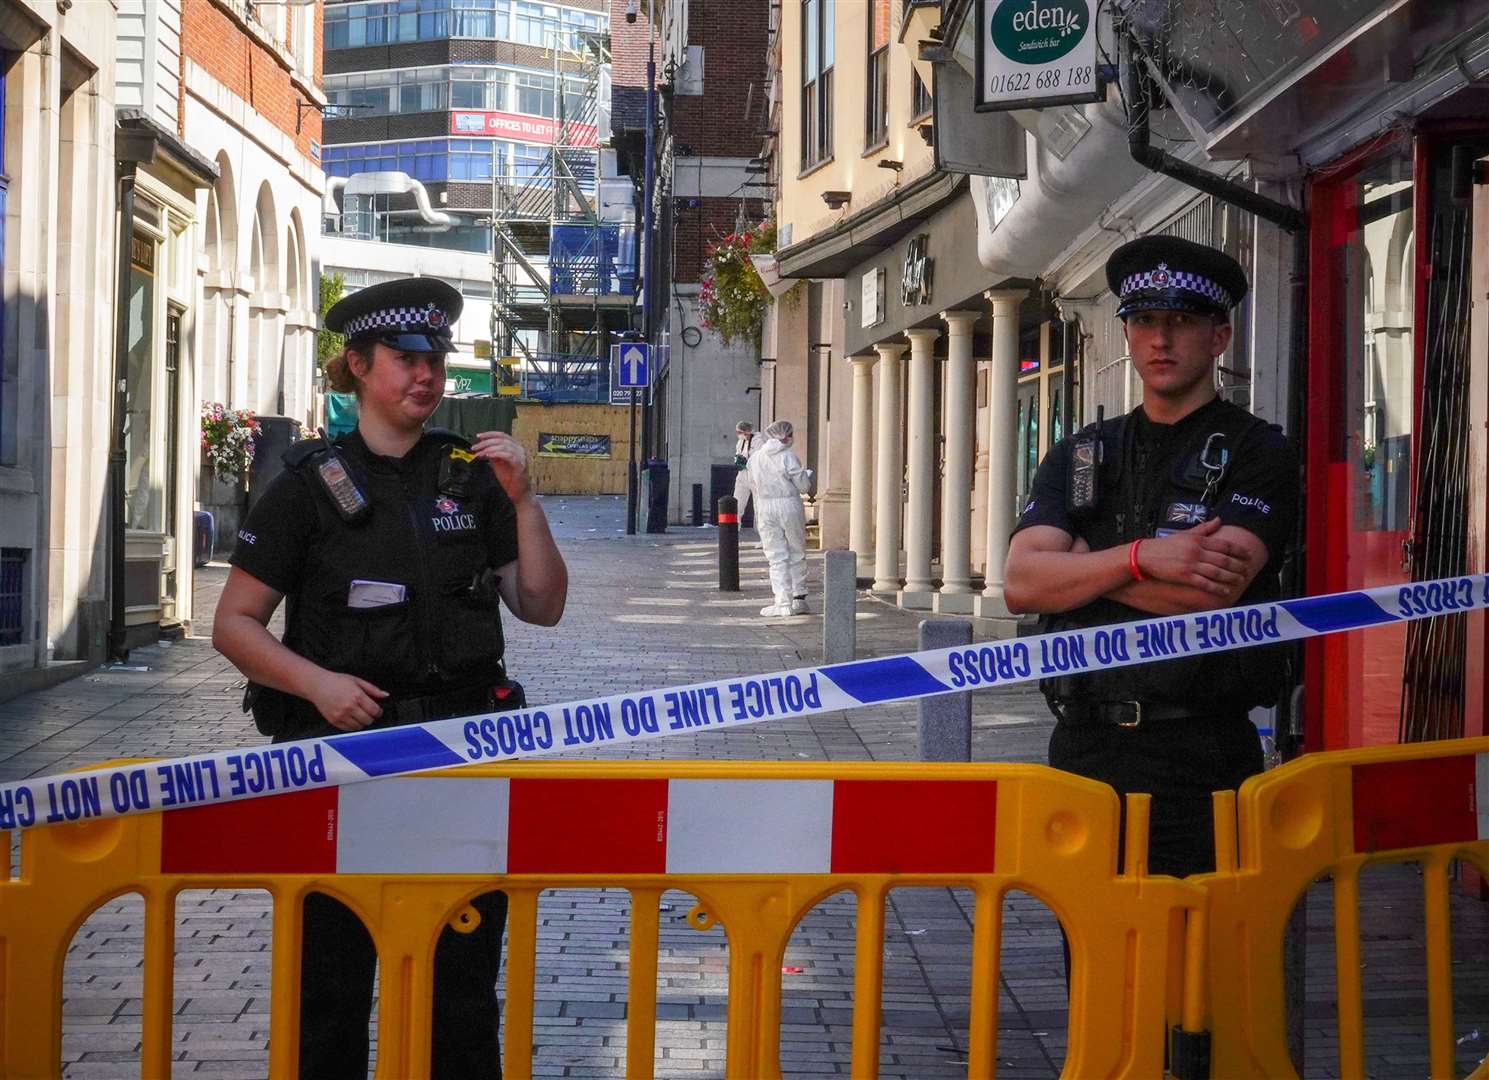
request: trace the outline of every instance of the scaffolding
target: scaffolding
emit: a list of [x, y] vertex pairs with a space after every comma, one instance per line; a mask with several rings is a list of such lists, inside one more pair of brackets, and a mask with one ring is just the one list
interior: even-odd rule
[[606, 329], [628, 324], [637, 286], [636, 231], [634, 224], [603, 219], [601, 202], [602, 182], [600, 128], [610, 60], [608, 34], [584, 31], [566, 37], [554, 28], [552, 55], [554, 96], [553, 141], [540, 161], [519, 161], [498, 155], [492, 164], [491, 335], [494, 362], [508, 391], [549, 399], [559, 387], [593, 387], [592, 400], [608, 400], [608, 366], [602, 347]]

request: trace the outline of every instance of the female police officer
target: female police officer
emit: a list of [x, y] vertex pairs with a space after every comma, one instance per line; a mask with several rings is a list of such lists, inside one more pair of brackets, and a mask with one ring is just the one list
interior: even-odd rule
[[[498, 598], [523, 621], [552, 626], [564, 612], [568, 573], [532, 490], [522, 447], [506, 433], [482, 432], [471, 445], [453, 433], [423, 430], [443, 393], [451, 324], [462, 308], [460, 293], [437, 279], [410, 279], [375, 285], [342, 300], [325, 315], [326, 327], [346, 335], [346, 351], [326, 368], [333, 389], [357, 393], [358, 428], [329, 444], [318, 438], [294, 444], [282, 472], [252, 509], [243, 527], [215, 618], [213, 644], [256, 684], [255, 721], [277, 741], [489, 711], [507, 696]], [[366, 1078], [375, 950], [358, 917], [334, 899], [314, 892], [306, 898], [302, 958], [300, 1076]], [[471, 934], [444, 929], [436, 950], [432, 1065], [436, 1078], [500, 1075], [495, 987], [506, 908], [504, 894], [492, 893], [472, 901], [482, 920]], [[277, 641], [265, 627], [282, 599], [289, 599], [284, 642]]]

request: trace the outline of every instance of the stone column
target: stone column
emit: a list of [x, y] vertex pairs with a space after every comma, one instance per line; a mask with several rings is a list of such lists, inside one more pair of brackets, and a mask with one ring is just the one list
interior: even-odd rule
[[908, 374], [908, 435], [907, 458], [908, 488], [905, 543], [906, 553], [906, 582], [898, 597], [900, 607], [928, 610], [933, 606], [935, 591], [931, 568], [937, 449], [934, 412], [936, 365], [932, 349], [941, 331], [932, 328], [906, 330], [911, 346]]
[[877, 441], [875, 561], [873, 591], [881, 593], [897, 593], [899, 588], [899, 558], [902, 508], [901, 487], [903, 468], [900, 433], [900, 359], [907, 347], [904, 343], [890, 342], [873, 346], [879, 354], [878, 417], [875, 433]]
[[976, 372], [973, 356], [973, 331], [982, 313], [975, 311], [948, 311], [941, 314], [948, 327], [948, 354], [945, 399], [946, 446], [943, 485], [942, 564], [943, 585], [936, 597], [935, 610], [944, 613], [971, 614], [975, 607], [971, 584], [971, 494], [976, 406], [975, 393]]
[[760, 419], [757, 431], [763, 434], [764, 429], [775, 420], [777, 360], [763, 358], [760, 362]]
[[872, 566], [873, 489], [874, 475], [873, 446], [873, 369], [878, 360], [877, 353], [849, 357], [853, 367], [852, 395], [850, 510], [849, 548], [857, 554], [857, 575], [863, 577]]
[[1010, 534], [1015, 521], [1017, 431], [1016, 426], [1017, 385], [1019, 369], [1018, 344], [1020, 303], [1027, 294], [1025, 289], [991, 290], [984, 295], [992, 304], [993, 320], [991, 359], [988, 392], [989, 495], [987, 521], [985, 588], [979, 600], [978, 614], [983, 617], [1006, 617], [1010, 615], [1004, 600], [1004, 570]]

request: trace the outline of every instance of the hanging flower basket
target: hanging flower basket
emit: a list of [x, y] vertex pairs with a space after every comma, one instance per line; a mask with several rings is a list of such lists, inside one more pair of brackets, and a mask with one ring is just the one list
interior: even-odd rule
[[757, 341], [772, 294], [755, 262], [755, 256], [767, 256], [772, 265], [777, 233], [773, 223], [767, 222], [755, 228], [730, 234], [710, 246], [700, 292], [700, 311], [703, 325], [719, 334], [726, 344], [736, 339]]
[[248, 410], [231, 410], [216, 402], [203, 402], [201, 413], [201, 446], [209, 465], [219, 480], [231, 484], [246, 476], [254, 457], [255, 449], [254, 434], [258, 426], [254, 414]]

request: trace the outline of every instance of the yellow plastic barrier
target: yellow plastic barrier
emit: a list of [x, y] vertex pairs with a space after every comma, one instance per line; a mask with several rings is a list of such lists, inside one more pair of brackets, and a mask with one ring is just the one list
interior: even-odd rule
[[147, 1078], [169, 1075], [175, 897], [186, 888], [263, 888], [273, 896], [270, 1075], [295, 1076], [302, 899], [309, 890], [329, 892], [359, 912], [378, 947], [381, 964], [378, 1077], [427, 1076], [433, 946], [444, 925], [468, 912], [468, 899], [497, 887], [509, 894], [509, 925], [503, 1029], [506, 1076], [531, 1075], [538, 898], [545, 888], [623, 887], [631, 892], [627, 1076], [653, 1076], [660, 896], [665, 889], [685, 889], [700, 900], [688, 920], [700, 930], [721, 923], [729, 940], [726, 1074], [751, 1080], [780, 1075], [781, 961], [794, 926], [820, 899], [846, 889], [858, 898], [851, 1074], [877, 1076], [885, 900], [891, 887], [960, 885], [975, 894], [968, 1076], [981, 1080], [995, 1075], [1002, 902], [1009, 889], [1023, 890], [1049, 905], [1069, 935], [1073, 964], [1066, 1076], [1155, 1077], [1162, 1075], [1166, 1024], [1176, 1019], [1182, 914], [1201, 905], [1204, 892], [1192, 884], [1145, 874], [1146, 800], [1134, 800], [1128, 822], [1128, 867], [1117, 873], [1117, 797], [1104, 786], [1038, 766], [715, 763], [549, 763], [400, 778], [199, 809], [31, 830], [23, 836], [21, 879], [0, 883], [0, 963], [4, 964], [0, 1060], [5, 1077], [54, 1077], [60, 1073], [62, 975], [67, 943], [94, 908], [128, 891], [143, 894], [145, 915], [142, 1071]]
[[[1190, 936], [1208, 940], [1208, 950], [1191, 951], [1192, 976], [1185, 986], [1185, 1028], [1208, 1027], [1212, 1034], [1211, 1076], [1228, 1079], [1296, 1077], [1288, 1051], [1284, 1007], [1283, 943], [1291, 912], [1309, 885], [1325, 873], [1333, 876], [1340, 1076], [1365, 1077], [1363, 1000], [1360, 959], [1359, 896], [1361, 870], [1372, 863], [1418, 861], [1423, 873], [1427, 970], [1429, 1074], [1435, 1078], [1455, 1076], [1448, 871], [1452, 860], [1465, 859], [1489, 876], [1489, 738], [1312, 754], [1247, 782], [1238, 792], [1216, 795], [1217, 874], [1193, 879], [1208, 891], [1208, 932]], [[1489, 1066], [1479, 1066], [1472, 1077], [1489, 1078]]]

